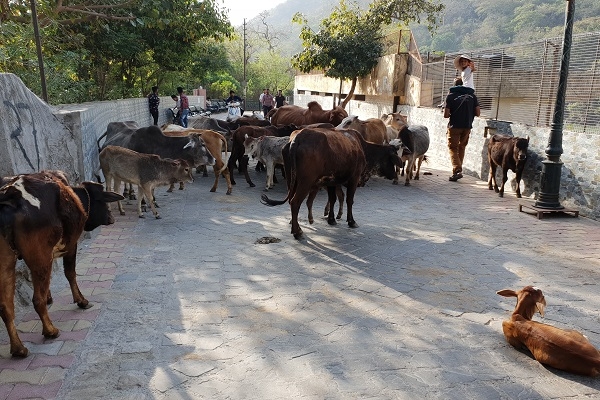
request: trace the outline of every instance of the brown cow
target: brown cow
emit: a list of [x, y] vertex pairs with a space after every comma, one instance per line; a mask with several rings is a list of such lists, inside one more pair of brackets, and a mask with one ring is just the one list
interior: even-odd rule
[[308, 103], [308, 108], [304, 108], [296, 105], [287, 105], [271, 110], [267, 116], [271, 120], [271, 124], [276, 125], [294, 124], [298, 126], [320, 123], [330, 123], [336, 126], [340, 124], [344, 118], [349, 115], [341, 106], [337, 106], [331, 110], [324, 111], [318, 102], [313, 101]]
[[[119, 146], [106, 146], [99, 155], [100, 164], [106, 180], [106, 186], [109, 190], [114, 179], [114, 190], [118, 191], [122, 181], [138, 185], [138, 217], [143, 218], [142, 205], [143, 193], [156, 219], [161, 218], [156, 208], [154, 200], [154, 188], [163, 185], [167, 185], [186, 180], [193, 182], [190, 165], [184, 160], [163, 159], [156, 155], [139, 153]], [[122, 204], [118, 200], [118, 205], [121, 215], [125, 214]]]
[[532, 286], [527, 286], [518, 291], [506, 289], [497, 292], [500, 296], [517, 298], [517, 303], [510, 319], [502, 322], [503, 332], [508, 343], [517, 349], [528, 349], [538, 362], [562, 370], [582, 375], [595, 376], [600, 376], [600, 353], [584, 335], [574, 330], [565, 330], [531, 320], [537, 310], [543, 318], [546, 304], [545, 297], [540, 289]]
[[[503, 198], [505, 182], [508, 180], [507, 173], [509, 169], [516, 173], [516, 196], [521, 199], [520, 184], [522, 174], [527, 158], [527, 153], [529, 141], [529, 137], [523, 138], [512, 137], [504, 135], [496, 134], [491, 137], [488, 144], [488, 159], [490, 166], [490, 175], [488, 185], [490, 190], [494, 189]], [[500, 190], [498, 187], [496, 177], [496, 172], [497, 166], [501, 166], [503, 179]]]
[[[219, 133], [211, 130], [183, 128], [177, 125], [168, 125], [161, 128], [166, 136], [186, 136], [192, 133], [197, 133], [203, 139], [207, 149], [214, 158], [215, 162], [213, 168], [215, 176], [215, 180], [210, 192], [215, 192], [218, 186], [219, 177], [222, 173], [227, 183], [227, 190], [226, 194], [229, 195], [232, 193], [232, 185], [229, 171], [222, 158], [223, 148], [226, 156], [228, 152], [227, 147], [227, 141], [225, 137]], [[167, 190], [171, 192], [173, 189], [174, 184]], [[180, 183], [180, 189], [183, 189], [183, 183]]]
[[31, 271], [33, 287], [33, 305], [43, 325], [42, 334], [49, 339], [59, 337], [59, 331], [52, 323], [49, 317], [47, 305], [52, 303], [50, 284], [53, 259], [62, 257], [64, 273], [69, 283], [74, 301], [81, 308], [85, 309], [92, 306], [78, 288], [75, 271], [78, 240], [83, 231], [90, 231], [101, 225], [109, 225], [114, 223], [114, 219], [108, 208], [106, 203], [124, 199], [120, 194], [104, 192], [101, 184], [84, 181], [81, 187], [70, 187], [64, 174], [59, 171], [44, 171], [0, 180], [0, 254], [0, 314], [5, 324], [10, 340], [10, 352], [13, 356], [24, 357], [28, 356], [28, 350], [20, 340], [14, 322], [15, 265], [18, 258], [22, 258]]
[[289, 143], [285, 145], [282, 151], [288, 190], [286, 198], [280, 201], [270, 199], [265, 195], [261, 195], [261, 203], [272, 206], [279, 205], [289, 201], [292, 215], [292, 227], [291, 232], [297, 240], [302, 236], [302, 231], [298, 223], [298, 212], [303, 201], [312, 191], [326, 185], [328, 191], [329, 205], [328, 224], [335, 225], [334, 206], [336, 199], [336, 185], [346, 185], [347, 221], [351, 228], [357, 227], [352, 210], [356, 188], [365, 184], [373, 172], [392, 180], [395, 176], [395, 166], [401, 163], [394, 146], [375, 144], [365, 141], [359, 133], [353, 130], [341, 131], [319, 128], [306, 128], [292, 133]]
[[367, 141], [378, 144], [383, 144], [387, 142], [387, 131], [386, 126], [382, 120], [377, 118], [370, 118], [366, 120], [361, 120], [356, 116], [351, 115], [345, 118], [336, 128], [342, 130], [349, 129], [353, 129], [359, 132], [363, 137]]

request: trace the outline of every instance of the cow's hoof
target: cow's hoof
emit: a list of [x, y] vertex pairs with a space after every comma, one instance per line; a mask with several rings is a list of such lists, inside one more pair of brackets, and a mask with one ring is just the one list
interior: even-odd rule
[[342, 214], [338, 214], [336, 217], [337, 220], [340, 220], [342, 218]]
[[205, 172], [207, 171], [205, 171], [202, 176], [203, 177], [208, 177], [208, 174]]
[[336, 225], [337, 223], [336, 219], [333, 218], [331, 219], [328, 218], [327, 221], [329, 225]]
[[226, 195], [231, 195], [232, 193], [232, 189], [228, 189], [226, 193]]
[[358, 228], [358, 226], [355, 221], [350, 221], [352, 222], [348, 222], [348, 226], [351, 228]]
[[184, 190], [184, 187], [180, 187], [179, 190]]
[[493, 187], [491, 186], [488, 187], [489, 190], [493, 190]]
[[410, 182], [405, 182], [405, 186], [410, 186]]
[[83, 300], [85, 301], [79, 302], [78, 301], [77, 306], [82, 309], [88, 309], [92, 307], [94, 305], [87, 300]]
[[294, 237], [297, 241], [298, 240], [302, 239], [303, 235], [303, 233], [301, 230], [300, 232], [294, 233]]
[[397, 180], [393, 180], [392, 183], [394, 185], [398, 185], [399, 182]]
[[499, 197], [503, 197], [503, 193], [499, 193]]
[[28, 349], [25, 347], [21, 345], [19, 346], [14, 346], [14, 348], [11, 346], [10, 354], [14, 357], [24, 358], [28, 356]]
[[155, 218], [158, 219], [162, 219], [162, 217], [161, 216], [157, 214], [156, 216], [155, 214]]
[[522, 198], [521, 194], [517, 194], [517, 198]]
[[269, 190], [269, 189], [267, 186], [266, 188], [262, 190], [265, 192], [268, 192]]
[[145, 215], [141, 214], [140, 213], [139, 218], [141, 218], [145, 219]]
[[120, 215], [125, 215], [125, 212], [124, 211], [120, 211]]
[[252, 183], [249, 183], [250, 188], [251, 187], [255, 187], [256, 185]]
[[54, 328], [53, 329], [47, 332], [42, 332], [44, 337], [49, 338], [55, 338], [59, 337], [60, 333], [60, 332], [58, 329]]
[[498, 188], [494, 188], [495, 192], [498, 193], [499, 193], [499, 189]]
[[173, 191], [172, 187], [171, 189], [170, 187], [167, 191], [168, 193], [172, 193]]
[[308, 221], [311, 226], [314, 222], [314, 219], [312, 218], [311, 217]]
[[210, 192], [216, 192], [216, 188], [212, 188], [211, 187]]
[[416, 180], [419, 180], [419, 176], [416, 176], [412, 179]]

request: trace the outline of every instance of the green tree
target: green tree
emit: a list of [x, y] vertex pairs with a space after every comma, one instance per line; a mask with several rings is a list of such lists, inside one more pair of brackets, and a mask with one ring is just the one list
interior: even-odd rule
[[348, 6], [345, 0], [341, 0], [329, 16], [321, 21], [320, 30], [316, 32], [311, 29], [305, 17], [299, 14], [295, 15], [294, 22], [303, 24], [300, 36], [303, 43], [303, 50], [292, 57], [292, 65], [303, 72], [309, 72], [313, 70], [323, 70], [325, 76], [340, 79], [340, 93], [343, 80], [351, 79], [351, 89], [341, 105], [345, 107], [352, 97], [358, 78], [368, 75], [377, 64], [379, 59], [383, 54], [383, 46], [381, 40], [381, 33], [382, 27], [395, 21], [406, 23], [413, 21], [419, 21], [424, 14], [428, 26], [431, 30], [436, 24], [438, 13], [443, 9], [443, 5], [424, 0], [377, 0], [371, 3], [369, 10], [365, 12], [361, 11], [355, 3], [353, 7]]

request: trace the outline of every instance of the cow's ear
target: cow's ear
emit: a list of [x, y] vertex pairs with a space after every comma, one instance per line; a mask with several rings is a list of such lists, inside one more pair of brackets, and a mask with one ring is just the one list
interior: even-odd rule
[[245, 139], [248, 139], [249, 138], [248, 134], [246, 134], [244, 135]]
[[110, 191], [102, 193], [103, 201], [107, 203], [124, 200], [124, 196], [121, 195], [117, 193]]
[[529, 139], [530, 139], [528, 135], [526, 137], [527, 143], [529, 143]]
[[181, 163], [179, 162], [181, 161], [176, 160], [172, 162], [172, 166], [178, 167]]
[[504, 289], [496, 292], [498, 293], [496, 294], [506, 297], [518, 297], [517, 292], [513, 291], [515, 290], [508, 289]]

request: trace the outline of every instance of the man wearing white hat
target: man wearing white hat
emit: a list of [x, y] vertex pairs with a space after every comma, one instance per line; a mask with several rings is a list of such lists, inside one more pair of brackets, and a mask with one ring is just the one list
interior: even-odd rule
[[454, 58], [454, 65], [457, 70], [461, 72], [461, 77], [463, 84], [463, 86], [471, 88], [475, 91], [474, 80], [474, 76], [473, 74], [476, 70], [474, 63], [468, 55], [463, 54]]

